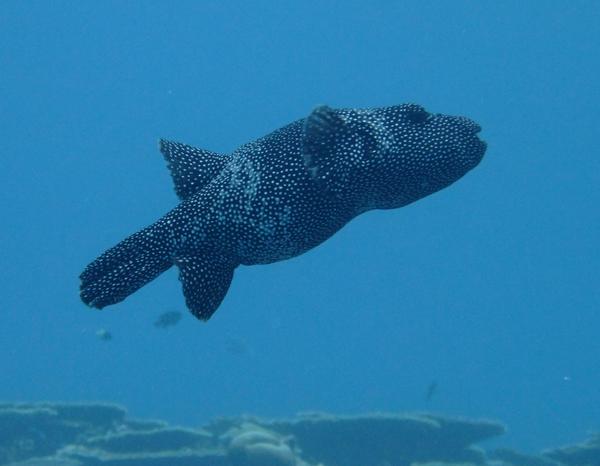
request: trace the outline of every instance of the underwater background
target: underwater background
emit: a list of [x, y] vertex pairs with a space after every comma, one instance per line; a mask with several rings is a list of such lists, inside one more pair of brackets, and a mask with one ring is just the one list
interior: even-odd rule
[[[600, 113], [600, 3], [595, 1], [372, 1], [301, 1], [53, 2], [8, 0], [0, 8], [1, 249], [4, 263], [0, 275], [0, 401], [100, 401], [124, 405], [131, 417], [164, 420], [175, 425], [196, 426], [220, 416], [288, 417], [305, 410], [342, 414], [425, 412], [502, 421], [509, 429], [496, 443], [529, 452], [579, 441], [600, 428], [600, 162], [598, 144]], [[174, 268], [120, 304], [101, 311], [87, 309], [78, 298], [79, 272], [102, 251], [161, 216], [178, 202], [157, 143], [159, 136], [224, 153], [308, 114], [315, 106], [370, 107], [417, 102], [430, 111], [468, 116], [480, 124], [489, 147], [482, 164], [455, 185], [403, 209], [363, 214], [324, 244], [295, 259], [266, 266], [240, 267], [221, 307], [207, 324], [188, 315]], [[154, 325], [163, 312], [184, 313], [177, 325]]]

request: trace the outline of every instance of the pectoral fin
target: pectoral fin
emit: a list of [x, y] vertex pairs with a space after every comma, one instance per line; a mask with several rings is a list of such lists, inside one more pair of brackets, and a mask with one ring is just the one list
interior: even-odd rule
[[304, 161], [313, 178], [319, 178], [323, 173], [328, 163], [333, 156], [336, 148], [336, 141], [344, 126], [344, 121], [334, 110], [327, 106], [319, 106], [305, 119], [304, 126], [304, 132], [303, 151]]

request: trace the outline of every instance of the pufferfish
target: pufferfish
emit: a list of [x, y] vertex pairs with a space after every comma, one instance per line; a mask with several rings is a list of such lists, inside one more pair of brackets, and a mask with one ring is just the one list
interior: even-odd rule
[[399, 208], [449, 186], [479, 164], [486, 150], [486, 143], [479, 138], [480, 126], [466, 117], [431, 114], [418, 104], [405, 104], [387, 107], [367, 109], [318, 107], [305, 118], [293, 122], [261, 138], [243, 145], [229, 154], [221, 154], [166, 140], [160, 140], [160, 149], [168, 164], [180, 203], [156, 222], [132, 235], [105, 252], [85, 268], [81, 275], [80, 297], [90, 307], [101, 308], [121, 301], [174, 265], [178, 268], [187, 307], [199, 319], [208, 320], [220, 305], [230, 286], [234, 271], [240, 265], [266, 264], [298, 256], [325, 241], [356, 216], [369, 210]]

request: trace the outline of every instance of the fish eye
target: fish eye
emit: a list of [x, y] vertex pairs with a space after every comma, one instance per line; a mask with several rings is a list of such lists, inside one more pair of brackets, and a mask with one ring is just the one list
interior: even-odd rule
[[422, 107], [418, 105], [411, 105], [406, 111], [406, 116], [409, 121], [416, 124], [420, 124], [425, 122], [430, 116], [430, 113], [428, 112]]

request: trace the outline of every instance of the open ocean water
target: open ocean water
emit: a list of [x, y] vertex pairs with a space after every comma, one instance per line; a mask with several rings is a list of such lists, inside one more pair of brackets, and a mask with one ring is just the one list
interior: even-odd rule
[[[307, 410], [343, 415], [426, 412], [502, 422], [509, 430], [492, 443], [529, 452], [579, 442], [600, 428], [600, 84], [600, 1], [585, 1], [271, 1], [4, 1], [0, 6], [0, 127], [1, 153], [0, 400], [7, 402], [105, 402], [123, 405], [131, 417], [164, 420], [174, 425], [199, 426], [217, 417], [248, 414], [282, 419]], [[88, 308], [79, 300], [79, 274], [99, 253], [163, 215], [178, 204], [169, 172], [157, 146], [161, 137], [224, 153], [306, 115], [321, 103], [334, 107], [379, 107], [414, 102], [435, 113], [469, 116], [480, 124], [488, 149], [480, 165], [452, 186], [401, 209], [369, 212], [355, 219], [325, 243], [296, 258], [268, 265], [238, 268], [227, 296], [209, 323], [200, 322], [187, 312], [176, 270], [171, 269], [121, 303], [99, 311]]]

